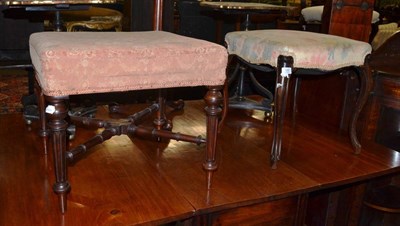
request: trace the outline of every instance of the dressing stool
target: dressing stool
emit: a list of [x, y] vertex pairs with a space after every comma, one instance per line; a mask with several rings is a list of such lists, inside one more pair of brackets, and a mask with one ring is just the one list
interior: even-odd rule
[[[207, 184], [210, 188], [212, 173], [217, 169], [216, 154], [216, 146], [218, 122], [221, 111], [222, 96], [221, 91], [226, 78], [226, 70], [228, 54], [223, 46], [209, 42], [161, 31], [149, 31], [145, 32], [44, 32], [32, 34], [30, 38], [30, 53], [38, 84], [38, 88], [42, 126], [45, 132], [49, 126], [53, 149], [56, 180], [52, 190], [59, 195], [61, 212], [65, 213], [67, 206], [67, 194], [70, 190], [70, 186], [67, 176], [67, 160], [73, 160], [89, 148], [106, 140], [115, 135], [128, 134], [132, 136], [151, 136], [158, 139], [165, 138], [191, 142], [206, 145], [206, 155], [203, 167], [207, 173]], [[103, 132], [85, 143], [67, 152], [66, 135], [68, 110], [67, 101], [70, 95], [132, 91], [146, 89], [160, 89], [157, 102], [142, 111], [129, 116], [127, 123], [117, 125], [100, 120], [76, 117], [69, 117], [85, 125], [91, 125], [104, 128]], [[172, 126], [165, 116], [166, 102], [161, 90], [165, 88], [190, 87], [207, 85], [208, 91], [205, 97], [207, 119], [206, 138], [187, 135], [172, 132]], [[155, 127], [147, 128], [138, 124], [140, 118], [156, 111]], [[160, 23], [156, 23], [155, 27], [160, 28]], [[49, 119], [48, 123], [45, 118]]]
[[[323, 74], [337, 70], [342, 70], [355, 69], [360, 80], [360, 93], [358, 98], [351, 118], [349, 131], [352, 144], [356, 153], [360, 153], [361, 147], [356, 134], [356, 125], [360, 112], [366, 101], [372, 83], [371, 74], [365, 61], [367, 56], [371, 53], [371, 46], [367, 43], [337, 36], [310, 32], [289, 30], [271, 30], [241, 31], [228, 33], [225, 37], [225, 41], [230, 55], [240, 58], [242, 62], [246, 62], [249, 67], [257, 68], [264, 67], [263, 71], [276, 70], [276, 80], [274, 102], [274, 116], [273, 139], [271, 153], [271, 164], [272, 168], [276, 168], [276, 164], [280, 157], [282, 142], [282, 133], [289, 81], [292, 75], [303, 75], [316, 76], [316, 74]], [[295, 90], [294, 104], [295, 106], [296, 98], [296, 92]]]

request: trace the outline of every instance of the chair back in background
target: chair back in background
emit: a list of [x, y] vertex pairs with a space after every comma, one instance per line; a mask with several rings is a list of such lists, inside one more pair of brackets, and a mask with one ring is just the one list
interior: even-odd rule
[[371, 31], [371, 24], [372, 16], [374, 5], [374, 0], [327, 0], [325, 3], [324, 9], [322, 17], [322, 32], [330, 34], [349, 38], [360, 41], [369, 42]]

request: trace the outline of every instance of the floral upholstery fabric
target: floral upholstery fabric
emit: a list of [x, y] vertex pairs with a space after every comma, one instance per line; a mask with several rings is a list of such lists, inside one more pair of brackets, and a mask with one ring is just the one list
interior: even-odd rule
[[367, 43], [337, 36], [323, 34], [310, 32], [289, 30], [276, 30], [273, 29], [269, 30], [242, 31], [234, 32], [230, 32], [225, 36], [225, 40], [228, 47], [228, 53], [236, 55], [250, 63], [257, 64], [268, 64], [275, 67], [277, 66], [277, 59], [279, 55], [290, 56], [294, 57], [294, 67], [299, 68], [327, 70], [333, 70], [344, 67], [354, 65], [358, 66], [364, 64], [364, 60], [367, 55], [371, 53], [371, 46]]
[[35, 33], [30, 36], [30, 53], [33, 65], [36, 71], [36, 77], [45, 95], [54, 96], [123, 91], [179, 87], [223, 85], [226, 77], [227, 51], [223, 46], [209, 42], [160, 31], [142, 32], [45, 32]]

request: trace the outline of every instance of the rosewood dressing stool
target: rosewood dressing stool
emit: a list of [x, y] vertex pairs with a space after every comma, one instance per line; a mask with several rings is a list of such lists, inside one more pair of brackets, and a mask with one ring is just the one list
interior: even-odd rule
[[[273, 141], [271, 151], [271, 162], [272, 168], [276, 168], [277, 162], [280, 157], [282, 142], [282, 134], [284, 115], [286, 108], [286, 101], [288, 94], [289, 81], [292, 75], [300, 74], [312, 76], [322, 75], [337, 70], [355, 69], [361, 82], [360, 93], [354, 111], [352, 115], [349, 129], [351, 141], [356, 153], [361, 152], [361, 146], [358, 140], [356, 132], [356, 124], [360, 112], [366, 101], [371, 85], [371, 74], [365, 62], [366, 58], [371, 52], [371, 47], [368, 43], [337, 36], [324, 34], [301, 31], [285, 30], [257, 30], [255, 31], [244, 31], [228, 33], [225, 38], [229, 54], [240, 58], [242, 62], [246, 62], [249, 67], [257, 68], [264, 67], [263, 71], [276, 70], [276, 79], [274, 103], [274, 114]], [[296, 90], [295, 92], [294, 103], [296, 102]]]
[[[132, 136], [139, 135], [149, 135], [158, 139], [165, 138], [186, 141], [200, 144], [205, 143], [206, 155], [203, 167], [207, 173], [207, 186], [210, 187], [213, 171], [217, 170], [216, 153], [216, 147], [218, 122], [221, 111], [222, 96], [221, 91], [226, 79], [226, 70], [228, 54], [223, 46], [209, 42], [161, 31], [163, 0], [155, 0], [154, 31], [142, 32], [45, 32], [32, 34], [30, 38], [30, 52], [39, 88], [39, 98], [43, 131], [47, 131], [46, 125], [50, 130], [54, 159], [54, 165], [56, 180], [53, 187], [54, 192], [58, 194], [61, 212], [65, 212], [67, 208], [67, 194], [71, 189], [67, 176], [67, 160], [72, 160], [78, 155], [85, 152], [89, 148], [106, 140], [115, 135], [127, 134]], [[66, 135], [68, 110], [66, 101], [70, 95], [116, 92], [151, 89], [159, 89], [179, 87], [193, 87], [195, 86], [208, 86], [208, 91], [205, 97], [206, 106], [205, 111], [207, 116], [206, 125], [206, 138], [187, 135], [172, 132], [172, 126], [165, 116], [166, 101], [160, 90], [157, 102], [142, 111], [129, 116], [126, 124], [114, 125], [106, 121], [84, 118], [70, 117], [81, 123], [105, 128], [102, 133], [74, 149], [67, 152], [67, 139]], [[156, 111], [156, 117], [153, 128], [148, 128], [138, 125], [139, 118]], [[49, 119], [47, 124], [45, 118]]]

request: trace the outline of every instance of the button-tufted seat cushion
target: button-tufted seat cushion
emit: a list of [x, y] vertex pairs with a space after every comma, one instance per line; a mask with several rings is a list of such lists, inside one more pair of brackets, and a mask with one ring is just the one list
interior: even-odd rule
[[[324, 7], [325, 6], [321, 5], [319, 6], [315, 6], [307, 7], [301, 10], [301, 14], [305, 22], [321, 22], [322, 18], [322, 15]], [[371, 23], [374, 23], [379, 22], [380, 18], [379, 20], [380, 15], [379, 12], [375, 11], [373, 11]]]
[[348, 66], [363, 65], [365, 58], [371, 51], [371, 46], [367, 43], [342, 37], [317, 33], [300, 31], [286, 30], [261, 30], [237, 32], [228, 33], [225, 38], [228, 48], [229, 54], [237, 55], [246, 61], [253, 64], [268, 64], [275, 67], [277, 66], [277, 59], [279, 55], [292, 56], [294, 60], [294, 67], [298, 68], [328, 70], [333, 70]]
[[37, 79], [45, 95], [52, 96], [62, 96], [80, 94], [151, 89], [178, 87], [223, 85], [226, 77], [227, 51], [223, 46], [208, 42], [161, 31], [150, 31], [148, 32], [78, 32], [74, 33], [58, 32], [44, 32], [32, 34], [30, 38], [30, 50], [32, 62], [37, 73]]

